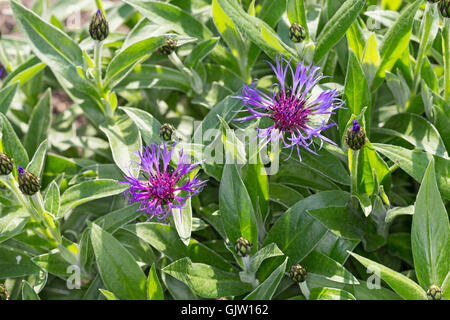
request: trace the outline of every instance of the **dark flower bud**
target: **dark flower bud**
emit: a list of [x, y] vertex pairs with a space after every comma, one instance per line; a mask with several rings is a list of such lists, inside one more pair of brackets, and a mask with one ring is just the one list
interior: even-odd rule
[[168, 55], [175, 51], [177, 45], [177, 41], [173, 39], [167, 38], [165, 40], [165, 44], [161, 47], [157, 49], [157, 53], [161, 54]]
[[172, 136], [175, 130], [175, 128], [170, 124], [166, 123], [161, 126], [159, 135], [163, 141], [168, 141], [172, 140]]
[[243, 257], [244, 257], [248, 256], [251, 252], [253, 245], [253, 244], [243, 237], [241, 237], [236, 240], [235, 249], [236, 252], [238, 256]]
[[441, 300], [442, 298], [442, 294], [441, 290], [438, 286], [434, 285], [431, 285], [428, 289], [426, 293], [427, 293], [428, 300]]
[[105, 40], [108, 36], [109, 32], [109, 26], [107, 21], [101, 10], [97, 10], [96, 14], [94, 15], [92, 19], [89, 27], [89, 31], [90, 35], [93, 40], [101, 41]]
[[450, 0], [440, 0], [439, 5], [439, 9], [443, 17], [448, 18], [450, 18]]
[[362, 149], [365, 143], [366, 139], [366, 134], [364, 129], [359, 125], [358, 120], [354, 120], [352, 128], [348, 128], [347, 134], [345, 138], [348, 146], [352, 149], [356, 151]]
[[30, 196], [34, 194], [39, 191], [41, 187], [39, 178], [37, 177], [32, 173], [27, 170], [26, 170], [19, 166], [18, 169], [19, 174], [18, 178], [19, 184], [19, 188], [22, 192], [23, 193]]
[[6, 78], [7, 77], [7, 73], [6, 69], [1, 63], [0, 61], [0, 80], [2, 80]]
[[9, 298], [7, 290], [4, 284], [0, 284], [0, 301], [3, 300], [8, 300]]
[[0, 153], [0, 175], [7, 175], [11, 173], [13, 169], [13, 159], [7, 155], [3, 153]]
[[291, 267], [289, 273], [290, 276], [295, 282], [300, 283], [305, 281], [307, 276], [307, 273], [305, 268], [299, 264], [297, 264], [292, 266]]
[[304, 28], [300, 25], [299, 24], [294, 22], [291, 26], [290, 29], [290, 39], [294, 42], [299, 43], [306, 39], [306, 32]]

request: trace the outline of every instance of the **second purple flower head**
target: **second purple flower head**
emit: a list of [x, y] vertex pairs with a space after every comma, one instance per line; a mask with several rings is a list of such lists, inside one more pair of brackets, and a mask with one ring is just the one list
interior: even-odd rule
[[[318, 122], [317, 118], [323, 115], [334, 114], [333, 109], [342, 108], [344, 102], [339, 98], [340, 94], [337, 89], [331, 90], [326, 90], [315, 96], [312, 95], [313, 89], [324, 76], [319, 72], [319, 68], [311, 64], [307, 66], [302, 62], [297, 64], [294, 70], [289, 61], [285, 60], [281, 55], [276, 58], [276, 66], [270, 64], [279, 82], [272, 86], [272, 92], [267, 94], [253, 86], [244, 86], [240, 98], [247, 109], [252, 114], [236, 120], [243, 122], [256, 118], [269, 118], [273, 123], [267, 128], [257, 128], [257, 136], [260, 140], [259, 144], [263, 146], [272, 141], [282, 141], [285, 148], [291, 149], [291, 154], [295, 146], [301, 161], [300, 147], [316, 155], [313, 138], [318, 138], [321, 142], [326, 141], [335, 145], [334, 142], [321, 134], [321, 132], [337, 124], [334, 123], [327, 124], [324, 120]], [[292, 82], [287, 81], [290, 73]]]

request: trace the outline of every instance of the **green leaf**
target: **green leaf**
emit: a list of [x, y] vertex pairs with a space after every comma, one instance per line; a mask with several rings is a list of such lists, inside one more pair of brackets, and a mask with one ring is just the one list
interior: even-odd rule
[[242, 283], [238, 275], [234, 273], [229, 273], [205, 264], [197, 263], [192, 263], [189, 258], [184, 258], [174, 262], [162, 269], [162, 271], [183, 282], [196, 294], [205, 298], [215, 298], [231, 296], [235, 296], [251, 291], [252, 287], [249, 283]]
[[27, 281], [23, 281], [22, 284], [22, 299], [25, 300], [40, 300], [39, 296], [37, 294], [31, 286]]
[[107, 300], [120, 300], [114, 295], [115, 294], [107, 290], [103, 289], [99, 289], [99, 290]]
[[54, 179], [49, 186], [44, 199], [44, 208], [50, 213], [54, 216], [57, 217], [59, 216], [60, 206], [60, 191], [58, 185]]
[[32, 47], [33, 51], [40, 60], [45, 63], [56, 73], [62, 76], [73, 86], [77, 87], [77, 90], [82, 90], [98, 99], [98, 95], [93, 84], [87, 80], [80, 74], [79, 70], [84, 70], [85, 68], [82, 50], [77, 43], [59, 29], [43, 20], [37, 15], [19, 3], [12, 0], [10, 2], [14, 15], [23, 34], [27, 36]]
[[440, 136], [438, 131], [432, 124], [422, 117], [416, 114], [410, 113], [401, 113], [393, 116], [387, 121], [380, 132], [399, 137], [405, 140], [413, 145], [417, 148], [422, 148], [429, 153], [446, 158], [448, 158], [448, 154], [445, 145]]
[[127, 115], [134, 121], [140, 132], [144, 141], [147, 145], [151, 145], [153, 143], [159, 144], [161, 141], [159, 134], [161, 125], [152, 115], [145, 111], [137, 108], [122, 107], [121, 109], [126, 112]]
[[189, 55], [185, 58], [183, 62], [185, 66], [189, 68], [193, 68], [197, 67], [198, 63], [199, 63], [211, 53], [217, 45], [220, 38], [218, 37], [213, 37], [215, 38], [208, 39], [200, 42], [194, 47]]
[[350, 293], [344, 290], [333, 288], [313, 288], [310, 293], [310, 295], [309, 299], [312, 300], [356, 300], [356, 298]]
[[147, 299], [150, 300], [164, 300], [163, 290], [161, 286], [161, 284], [157, 276], [155, 264], [153, 264], [150, 269], [147, 281]]
[[311, 273], [329, 280], [341, 283], [354, 284], [359, 284], [358, 280], [341, 264], [326, 255], [314, 250], [301, 262], [301, 265], [307, 269], [308, 275]]
[[[361, 64], [353, 51], [349, 50], [349, 58], [347, 72], [345, 82], [345, 90], [344, 90], [346, 101], [346, 105], [347, 109], [340, 110], [339, 115], [339, 127], [341, 136], [345, 133], [347, 122], [349, 121], [351, 114], [359, 115], [364, 107], [368, 107], [366, 114], [366, 123], [370, 123], [370, 119], [369, 119], [371, 99], [369, 87]], [[366, 128], [366, 132], [370, 132], [370, 128]]]
[[249, 268], [249, 272], [257, 272], [260, 266], [263, 262], [265, 260], [272, 257], [284, 255], [282, 251], [279, 249], [275, 243], [271, 243], [266, 246], [258, 251], [251, 259], [251, 262]]
[[317, 38], [316, 45], [316, 51], [314, 61], [318, 62], [343, 38], [347, 31], [360, 14], [361, 10], [365, 7], [366, 0], [348, 0], [338, 10], [327, 23]]
[[22, 145], [20, 141], [10, 123], [4, 114], [0, 113], [0, 141], [3, 148], [2, 152], [7, 154], [14, 159], [15, 164], [19, 166], [26, 167], [29, 161], [28, 155], [25, 149]]
[[270, 183], [269, 188], [270, 191], [269, 198], [272, 201], [282, 205], [286, 208], [288, 208], [292, 206], [299, 201], [304, 198], [302, 194], [291, 188], [283, 184], [275, 183]]
[[437, 183], [440, 190], [445, 198], [450, 199], [450, 160], [435, 156], [433, 157], [432, 155], [421, 150], [410, 150], [397, 146], [374, 143], [373, 146], [376, 150], [394, 162], [403, 170], [417, 181], [420, 183], [424, 176], [425, 172], [430, 160], [434, 158], [437, 175]]
[[358, 189], [361, 193], [365, 193], [370, 196], [378, 192], [377, 188], [377, 184], [383, 184], [385, 188], [389, 190], [390, 186], [391, 180], [390, 172], [388, 167], [381, 157], [377, 153], [369, 141], [366, 141], [364, 148], [361, 149], [359, 154], [358, 169]]
[[403, 298], [409, 300], [427, 300], [426, 292], [416, 283], [402, 274], [395, 271], [380, 264], [363, 257], [352, 252], [348, 252], [363, 265], [367, 268], [371, 267], [370, 268], [372, 271], [377, 270], [382, 279], [398, 294]]
[[94, 251], [99, 272], [105, 286], [110, 291], [121, 300], [144, 300], [147, 298], [146, 287], [146, 279], [145, 275], [136, 262], [132, 255], [123, 247], [121, 243], [110, 234], [94, 224], [92, 224], [91, 231], [91, 240]]
[[[350, 197], [348, 193], [341, 191], [325, 191], [301, 200], [283, 214], [276, 222], [270, 230], [264, 242], [264, 246], [274, 242], [285, 255], [289, 257], [289, 264], [294, 264], [299, 262], [305, 258], [318, 244], [322, 238], [326, 235], [327, 231], [323, 224], [308, 214], [306, 210], [318, 208], [323, 208], [339, 204], [344, 206], [349, 201]], [[264, 279], [278, 266], [282, 263], [282, 257], [276, 257], [265, 261], [260, 268], [258, 275], [258, 279]]]
[[0, 113], [6, 114], [10, 106], [17, 91], [18, 85], [18, 83], [14, 83], [5, 87], [0, 90]]
[[275, 60], [277, 54], [282, 54], [287, 58], [292, 57], [299, 61], [299, 59], [295, 51], [282, 42], [273, 29], [265, 22], [258, 18], [251, 16], [244, 11], [241, 6], [236, 4], [235, 0], [217, 0], [217, 2], [221, 8], [245, 36], [249, 39], [270, 57]]
[[29, 256], [18, 250], [4, 246], [0, 246], [0, 255], [3, 259], [0, 259], [0, 279], [22, 277], [22, 276], [33, 275], [39, 274], [40, 268], [34, 263], [32, 261]]
[[118, 83], [132, 70], [135, 65], [149, 57], [151, 53], [164, 44], [164, 37], [160, 36], [161, 37], [153, 37], [134, 43], [127, 47], [121, 49], [113, 58], [107, 68], [105, 78], [106, 79], [105, 86], [114, 87]]
[[174, 261], [188, 256], [192, 261], [196, 262], [209, 264], [225, 270], [230, 270], [230, 265], [219, 255], [201, 243], [191, 238], [190, 241], [189, 246], [186, 246], [180, 239], [176, 231], [168, 225], [161, 225], [163, 224], [148, 222], [150, 223], [140, 223], [123, 227], [126, 230], [135, 234], [140, 238], [149, 244], [158, 251], [162, 253], [170, 259]]
[[131, 175], [137, 178], [139, 171], [138, 165], [133, 165], [133, 161], [139, 162], [139, 157], [136, 153], [142, 149], [141, 140], [141, 136], [139, 131], [133, 120], [127, 116], [121, 116], [114, 121], [110, 121], [105, 125], [101, 125], [100, 128], [108, 138], [115, 163], [122, 171], [126, 175]]
[[239, 62], [244, 65], [247, 57], [247, 47], [239, 31], [234, 23], [227, 15], [223, 10], [221, 6], [218, 2], [218, 0], [212, 0], [212, 14], [214, 23], [217, 29], [221, 35], [223, 39], [227, 44], [233, 56], [238, 59]]
[[5, 241], [8, 239], [13, 237], [21, 232], [29, 220], [29, 213], [24, 210], [20, 209], [13, 212], [9, 212], [6, 210], [4, 210], [4, 214], [0, 218], [0, 243]]
[[40, 61], [36, 56], [31, 56], [28, 60], [24, 62], [13, 70], [7, 77], [4, 81], [4, 86], [9, 85], [7, 86], [16, 85], [20, 85], [22, 87], [31, 79], [36, 75], [43, 69], [46, 67], [46, 64]]
[[174, 209], [173, 213], [173, 217], [176, 229], [179, 236], [183, 243], [188, 246], [190, 241], [192, 229], [192, 211], [191, 200], [189, 197], [184, 207], [180, 209]]
[[286, 266], [288, 259], [287, 257], [282, 264], [273, 271], [269, 277], [254, 290], [250, 294], [246, 296], [243, 300], [271, 300], [277, 289], [286, 269]]
[[432, 285], [440, 286], [443, 282], [450, 268], [450, 228], [448, 216], [445, 208], [440, 196], [435, 176], [435, 171], [434, 160], [431, 160], [426, 171], [418, 193], [414, 210], [411, 233], [411, 238], [414, 263], [418, 281], [425, 290]]
[[384, 37], [384, 41], [381, 45], [380, 52], [381, 61], [373, 84], [372, 89], [376, 89], [382, 82], [385, 76], [386, 72], [391, 70], [397, 61], [408, 47], [410, 40], [411, 30], [415, 15], [418, 9], [423, 2], [422, 0], [417, 0], [408, 6], [387, 33]]
[[256, 252], [258, 249], [258, 232], [256, 223], [256, 219], [251, 199], [241, 178], [235, 164], [225, 164], [223, 172], [219, 192], [219, 201], [220, 213], [224, 228], [230, 243], [234, 245], [237, 239], [242, 236], [253, 244], [252, 252]]
[[51, 91], [52, 90], [48, 89], [33, 109], [30, 120], [28, 129], [25, 135], [24, 140], [24, 146], [28, 154], [30, 155], [34, 154], [37, 149], [42, 142], [47, 138], [48, 132], [50, 128], [51, 122]]
[[449, 271], [441, 287], [442, 293], [442, 299], [445, 300], [450, 300], [450, 271]]
[[63, 217], [68, 211], [81, 204], [92, 200], [99, 199], [110, 196], [115, 195], [124, 191], [127, 187], [123, 184], [116, 182], [118, 181], [107, 179], [99, 179], [97, 180], [87, 181], [71, 187], [66, 190], [62, 195], [61, 200], [60, 215], [57, 217]]
[[27, 166], [26, 169], [36, 175], [36, 176], [41, 178], [44, 170], [44, 166], [47, 153], [48, 143], [46, 138], [39, 146], [34, 154], [33, 158], [32, 159]]

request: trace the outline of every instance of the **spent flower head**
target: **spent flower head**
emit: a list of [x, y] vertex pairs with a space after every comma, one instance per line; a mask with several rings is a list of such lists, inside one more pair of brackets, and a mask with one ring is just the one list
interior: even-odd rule
[[138, 152], [140, 163], [135, 162], [142, 173], [141, 178], [136, 178], [130, 175], [125, 177], [127, 181], [121, 181], [121, 183], [129, 184], [130, 188], [124, 193], [128, 199], [130, 203], [135, 202], [140, 204], [139, 212], [141, 211], [149, 216], [149, 220], [155, 217], [159, 220], [165, 221], [171, 212], [173, 215], [173, 210], [183, 208], [186, 204], [187, 199], [201, 192], [206, 182], [197, 178], [197, 173], [194, 177], [190, 177], [190, 173], [199, 169], [199, 163], [192, 163], [187, 155], [181, 151], [176, 169], [171, 167], [170, 162], [175, 149], [175, 144], [169, 150], [164, 142], [159, 145], [154, 143], [149, 146], [144, 147], [143, 150]]
[[[301, 161], [300, 147], [316, 155], [313, 139], [318, 138], [321, 144], [326, 141], [335, 145], [333, 141], [322, 135], [323, 131], [337, 124], [334, 123], [327, 124], [324, 119], [317, 121], [317, 117], [333, 114], [335, 109], [342, 108], [344, 102], [339, 98], [340, 94], [337, 89], [323, 91], [316, 96], [311, 93], [320, 80], [325, 78], [318, 68], [312, 64], [307, 65], [303, 62], [297, 63], [294, 69], [289, 60], [285, 60], [281, 55], [276, 58], [276, 66], [270, 64], [279, 82], [272, 85], [272, 92], [267, 94], [253, 86], [243, 86], [242, 93], [239, 97], [247, 109], [251, 114], [236, 120], [243, 122], [258, 118], [269, 118], [272, 124], [267, 128], [257, 128], [257, 136], [260, 140], [259, 145], [262, 147], [272, 141], [276, 142], [281, 140], [285, 148], [292, 149], [297, 148], [298, 155]], [[292, 81], [288, 79], [290, 73]]]

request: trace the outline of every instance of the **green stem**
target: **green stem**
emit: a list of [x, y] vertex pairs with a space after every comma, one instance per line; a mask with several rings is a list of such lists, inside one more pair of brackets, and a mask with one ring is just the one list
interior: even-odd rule
[[355, 195], [358, 191], [357, 176], [358, 158], [359, 154], [359, 150], [357, 151], [353, 150], [349, 148], [348, 152], [348, 156], [349, 166], [351, 177], [351, 193]]
[[95, 41], [94, 55], [95, 71], [95, 76], [98, 88], [99, 88], [101, 95], [103, 95], [103, 90], [102, 69], [101, 61], [102, 53], [102, 49], [103, 43], [100, 41]]
[[442, 34], [443, 51], [444, 61], [444, 97], [445, 101], [450, 101], [450, 19], [446, 18], [444, 20], [444, 26]]

